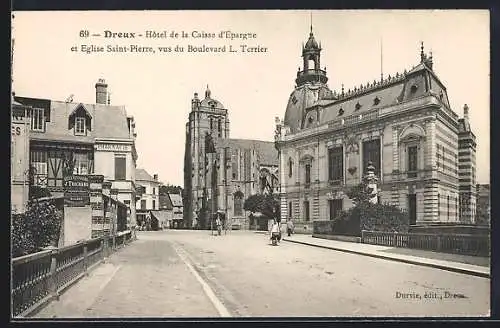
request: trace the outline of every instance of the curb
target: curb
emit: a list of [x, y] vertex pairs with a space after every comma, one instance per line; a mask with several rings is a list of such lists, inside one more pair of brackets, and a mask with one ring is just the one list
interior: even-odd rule
[[357, 251], [350, 250], [328, 246], [319, 245], [310, 243], [292, 240], [285, 238], [281, 239], [288, 242], [311, 246], [316, 247], [338, 251], [359, 255], [367, 256], [381, 259], [395, 261], [410, 264], [424, 266], [458, 273], [476, 276], [478, 277], [490, 279], [490, 273], [485, 273], [483, 272], [448, 266], [430, 263], [426, 263], [413, 260], [398, 258], [387, 256]]

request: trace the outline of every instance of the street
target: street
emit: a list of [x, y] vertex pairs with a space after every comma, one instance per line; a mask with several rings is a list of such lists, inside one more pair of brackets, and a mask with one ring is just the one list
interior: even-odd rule
[[210, 231], [167, 230], [156, 232], [139, 232], [137, 240], [114, 254], [61, 296], [59, 300], [50, 304], [34, 317], [44, 318], [57, 317], [208, 317], [229, 316], [233, 317], [332, 316], [360, 317], [393, 316], [488, 316], [490, 305], [490, 279], [483, 278], [415, 265], [368, 257], [282, 241], [276, 248], [270, 245], [268, 235], [245, 231], [233, 231], [221, 236], [211, 235]]

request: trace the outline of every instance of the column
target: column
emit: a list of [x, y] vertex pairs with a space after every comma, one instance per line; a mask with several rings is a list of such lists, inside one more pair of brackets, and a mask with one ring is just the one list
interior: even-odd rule
[[320, 207], [319, 200], [319, 190], [320, 186], [319, 182], [320, 178], [319, 176], [320, 164], [319, 149], [319, 145], [316, 145], [314, 149], [314, 159], [316, 163], [315, 167], [316, 169], [315, 175], [315, 179], [311, 182], [312, 187], [313, 185], [312, 192], [312, 211], [311, 220], [318, 219], [319, 219], [319, 205]]
[[398, 136], [399, 132], [397, 127], [393, 125], [392, 130], [392, 137], [393, 157], [393, 171], [399, 171], [399, 149]]
[[[427, 152], [427, 155], [425, 159], [425, 165], [426, 169], [432, 170], [429, 177], [435, 177], [436, 173], [436, 122], [432, 120], [427, 121], [425, 126], [426, 134], [425, 148]], [[424, 220], [430, 220], [432, 221], [439, 220], [438, 203], [438, 182], [428, 182], [424, 190]]]
[[289, 217], [287, 202], [286, 195], [287, 190], [286, 189], [286, 156], [284, 156], [283, 148], [278, 151], [279, 161], [279, 176], [280, 192], [279, 190], [280, 198], [280, 202], [281, 218], [284, 219], [288, 217]]
[[358, 164], [359, 171], [359, 175], [358, 182], [361, 183], [363, 178], [363, 170], [364, 172], [363, 163], [363, 135], [361, 135], [358, 146], [359, 152], [359, 166]]
[[382, 185], [384, 181], [383, 177], [384, 175], [384, 155], [383, 157], [384, 151], [384, 134], [383, 127], [380, 131], [379, 129], [380, 150], [380, 155], [379, 172], [379, 184]]

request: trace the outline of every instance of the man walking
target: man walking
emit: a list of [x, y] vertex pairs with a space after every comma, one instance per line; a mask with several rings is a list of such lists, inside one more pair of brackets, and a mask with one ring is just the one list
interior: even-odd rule
[[216, 224], [219, 237], [221, 235], [222, 223], [219, 216], [219, 213], [217, 213]]
[[289, 237], [290, 237], [293, 232], [294, 226], [292, 221], [290, 217], [287, 221], [287, 233]]

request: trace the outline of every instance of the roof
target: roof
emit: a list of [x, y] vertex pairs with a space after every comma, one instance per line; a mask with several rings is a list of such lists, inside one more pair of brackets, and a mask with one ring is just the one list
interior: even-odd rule
[[284, 124], [290, 128], [292, 132], [294, 132], [300, 129], [302, 125], [302, 121], [305, 113], [305, 109], [310, 107], [320, 99], [331, 97], [331, 92], [327, 85], [322, 83], [306, 83], [295, 88], [293, 92], [290, 95], [287, 105], [284, 118]]
[[153, 216], [161, 222], [164, 222], [172, 219], [168, 212], [167, 211], [163, 211], [159, 210], [161, 211], [150, 211]]
[[311, 27], [311, 30], [308, 41], [307, 40], [305, 47], [303, 48], [307, 50], [310, 49], [318, 49], [320, 48], [318, 44], [313, 35], [312, 29], [312, 25]]
[[159, 198], [159, 207], [160, 209], [171, 210], [173, 209], [173, 205], [168, 195], [160, 195]]
[[177, 194], [169, 193], [168, 195], [170, 198], [171, 202], [174, 207], [182, 207], [183, 205], [182, 199], [181, 195]]
[[217, 142], [217, 148], [221, 148], [228, 147], [232, 149], [238, 148], [241, 149], [253, 149], [257, 153], [257, 157], [260, 164], [278, 165], [278, 153], [275, 147], [274, 142], [257, 140], [245, 139], [219, 139]]
[[394, 76], [388, 75], [385, 79], [362, 84], [346, 91], [344, 89], [339, 93], [330, 91], [325, 83], [318, 81], [310, 81], [302, 85], [296, 86], [289, 99], [284, 119], [284, 123], [289, 129], [291, 133], [295, 133], [304, 128], [310, 128], [366, 112], [383, 107], [387, 108], [400, 103], [408, 101], [427, 95], [432, 95], [440, 99], [443, 105], [450, 108], [446, 88], [432, 69], [432, 58], [422, 53], [420, 62], [408, 72], [398, 73]]
[[204, 99], [200, 102], [200, 106], [202, 107], [215, 108], [220, 109], [224, 109], [224, 108], [223, 104], [219, 101], [211, 97], [211, 92], [207, 84], [207, 88], [205, 92], [205, 99]]
[[[97, 138], [129, 139], [133, 142], [133, 137], [129, 129], [128, 124], [127, 114], [124, 106], [115, 106], [100, 104], [89, 104], [59, 101], [43, 99], [22, 97], [15, 97], [16, 101], [24, 105], [31, 106], [35, 108], [42, 108], [45, 110], [46, 124], [44, 133], [38, 133], [34, 132], [29, 136], [34, 139], [53, 140], [73, 142], [87, 142], [92, 143]], [[81, 107], [89, 114], [90, 120], [90, 129], [85, 136], [79, 136], [75, 135], [69, 120], [70, 116]]]
[[143, 181], [154, 181], [154, 178], [145, 170], [140, 168], [136, 168], [135, 174], [136, 178], [136, 181], [140, 180]]

